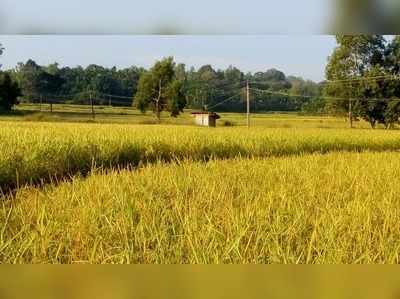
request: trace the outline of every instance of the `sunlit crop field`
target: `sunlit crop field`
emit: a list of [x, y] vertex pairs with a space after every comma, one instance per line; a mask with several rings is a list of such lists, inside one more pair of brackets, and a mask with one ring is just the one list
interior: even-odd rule
[[213, 129], [190, 126], [8, 121], [2, 120], [0, 124], [0, 208], [0, 262], [13, 263], [399, 263], [400, 245], [399, 204], [400, 178], [400, 131], [333, 128], [313, 128], [223, 127]]
[[205, 163], [189, 162], [149, 165], [137, 171], [125, 171], [93, 174], [88, 179], [76, 178], [71, 181], [42, 189], [20, 189], [13, 199], [3, 203], [0, 220], [3, 224], [0, 241], [0, 257], [3, 262], [22, 263], [250, 263], [398, 263], [400, 259], [400, 198], [400, 155], [396, 153], [335, 153], [324, 155], [319, 154], [265, 159], [238, 159]]
[[[24, 103], [17, 106], [15, 115], [5, 116], [1, 116], [0, 120], [38, 121], [55, 122], [76, 122], [85, 123], [89, 122], [102, 123], [133, 124], [156, 124], [154, 114], [150, 111], [143, 113], [132, 107], [120, 107], [98, 106], [94, 106], [95, 117], [93, 118], [91, 107], [90, 105], [58, 104], [53, 104], [51, 114], [49, 104], [26, 104]], [[302, 115], [295, 112], [274, 112], [270, 113], [251, 113], [251, 125], [256, 127], [273, 128], [348, 128], [349, 124], [346, 117], [342, 117]], [[176, 118], [171, 118], [168, 112], [161, 113], [161, 123], [164, 125], [193, 125], [193, 119], [191, 115], [192, 110], [187, 110]], [[227, 121], [230, 125], [237, 126], [246, 126], [246, 113], [225, 113], [220, 113], [221, 118], [217, 123], [218, 126], [224, 126]], [[364, 121], [355, 121], [354, 126], [358, 128], [370, 128], [369, 124]]]
[[400, 151], [400, 131], [373, 130], [317, 129], [296, 129], [280, 128], [274, 129], [256, 128], [249, 130], [245, 128], [223, 128], [213, 129], [183, 126], [147, 126], [99, 124], [78, 124], [23, 122], [1, 122], [0, 133], [0, 186], [2, 190], [19, 187], [25, 184], [45, 182], [49, 180], [79, 174], [86, 174], [94, 168], [108, 168], [134, 167], [144, 164], [160, 161], [180, 161], [185, 159], [206, 161], [210, 159], [224, 159], [240, 157], [270, 157], [339, 151]]

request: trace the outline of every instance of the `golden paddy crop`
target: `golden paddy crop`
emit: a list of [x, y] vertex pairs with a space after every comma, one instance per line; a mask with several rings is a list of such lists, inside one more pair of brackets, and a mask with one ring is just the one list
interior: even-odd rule
[[[3, 201], [0, 211], [0, 261], [14, 263], [398, 263], [400, 259], [400, 153], [341, 153], [325, 154], [301, 154], [296, 156], [224, 160], [213, 160], [206, 163], [189, 161], [147, 165], [135, 171], [125, 170], [93, 173], [87, 178], [76, 177], [57, 186], [49, 185], [43, 188], [21, 188], [13, 197]], [[145, 128], [141, 131], [127, 128], [118, 128], [106, 136], [99, 134], [108, 128], [96, 128], [97, 135], [82, 130], [76, 138], [99, 143], [102, 138], [117, 147], [113, 134], [124, 136], [121, 144], [146, 140], [146, 133], [155, 132], [159, 134], [148, 137], [147, 146], [170, 141], [170, 148], [184, 157], [182, 142], [188, 146], [186, 154], [197, 149], [203, 141], [212, 152], [218, 144], [229, 144], [219, 154], [241, 149], [244, 153], [279, 155], [344, 148], [362, 150], [369, 146], [375, 149], [384, 149], [383, 144], [396, 148], [396, 134], [385, 133], [381, 135], [365, 132], [358, 134], [332, 131], [326, 138], [317, 132], [263, 131], [207, 131], [173, 128], [169, 131], [159, 128]], [[49, 145], [63, 144], [62, 152], [71, 145], [76, 128], [72, 126], [62, 134], [68, 137]], [[36, 139], [44, 138], [40, 127]]]
[[178, 126], [148, 126], [97, 124], [40, 123], [32, 122], [2, 122], [0, 127], [0, 187], [4, 192], [32, 183], [36, 184], [79, 174], [86, 174], [95, 169], [113, 169], [138, 166], [147, 163], [190, 160], [195, 161], [206, 161], [212, 159], [225, 159], [241, 157], [260, 158], [341, 151], [359, 152], [366, 151], [400, 151], [400, 131], [387, 131], [332, 129], [288, 129], [280, 128], [274, 129], [256, 128], [249, 130], [245, 128], [220, 128], [214, 129]]

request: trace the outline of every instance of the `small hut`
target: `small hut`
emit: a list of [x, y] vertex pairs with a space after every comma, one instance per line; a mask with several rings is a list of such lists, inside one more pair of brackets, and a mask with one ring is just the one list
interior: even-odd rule
[[213, 112], [193, 112], [192, 115], [195, 119], [195, 121], [196, 125], [203, 126], [212, 127], [216, 127], [216, 120], [219, 119], [220, 119], [220, 117], [217, 113]]

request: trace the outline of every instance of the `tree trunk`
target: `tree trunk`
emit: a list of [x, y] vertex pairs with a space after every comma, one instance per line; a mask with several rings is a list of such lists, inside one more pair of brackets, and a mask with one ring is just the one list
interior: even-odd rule
[[157, 122], [160, 123], [161, 121], [160, 113], [161, 115], [160, 106], [160, 102], [162, 94], [162, 81], [160, 78], [159, 83], [159, 88], [158, 97], [155, 101], [156, 105], [156, 114]]
[[386, 123], [385, 126], [387, 130], [392, 130], [394, 127], [394, 123], [390, 122], [388, 123]]
[[160, 123], [160, 109], [159, 102], [157, 99], [156, 104], [156, 114], [157, 122]]

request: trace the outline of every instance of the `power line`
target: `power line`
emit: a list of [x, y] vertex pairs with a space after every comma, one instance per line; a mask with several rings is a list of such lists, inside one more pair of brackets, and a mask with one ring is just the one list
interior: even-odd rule
[[277, 95], [289, 97], [293, 97], [310, 98], [321, 98], [339, 100], [348, 100], [348, 98], [329, 97], [319, 96], [306, 95], [292, 94], [282, 92], [278, 92], [266, 90], [263, 90], [254, 88], [250, 88], [250, 90], [266, 93], [273, 95]]
[[116, 98], [125, 99], [133, 100], [133, 96], [131, 97], [116, 95], [109, 94], [103, 93], [97, 93], [99, 92], [95, 93], [101, 95], [108, 97]]
[[85, 91], [81, 92], [73, 94], [52, 94], [48, 93], [40, 94], [33, 94], [32, 96], [38, 97], [41, 96], [59, 98], [74, 98], [78, 96], [85, 95], [86, 95], [89, 97], [91, 96], [89, 95], [96, 96], [101, 95], [109, 97], [124, 99], [128, 99], [132, 100], [134, 98], [132, 97], [123, 96], [119, 95], [109, 94], [93, 91]]
[[[400, 76], [398, 75], [381, 75], [383, 76], [364, 77], [347, 79], [335, 80], [329, 80], [321, 82], [315, 84], [320, 84], [325, 85], [339, 83], [355, 83], [369, 81], [386, 80], [384, 79], [393, 80], [400, 80]], [[271, 82], [251, 81], [250, 84], [271, 85]], [[243, 83], [245, 82], [240, 82]]]
[[77, 95], [81, 95], [87, 93], [85, 92], [80, 92], [82, 93], [70, 94], [71, 95], [63, 94], [51, 94], [47, 93], [41, 94], [29, 94], [28, 96], [40, 98], [40, 97], [53, 98], [73, 98], [77, 96]]
[[313, 98], [316, 96], [304, 95], [298, 95], [290, 94], [282, 92], [277, 92], [266, 90], [259, 89], [255, 88], [250, 88], [250, 90], [252, 90], [256, 91], [270, 94], [274, 95], [278, 95], [292, 97], [298, 97], [309, 98]]
[[97, 97], [95, 100], [99, 102], [103, 102], [107, 104], [104, 105], [107, 106], [111, 103], [112, 104], [119, 104], [123, 105], [130, 104], [131, 106], [132, 102], [128, 102], [124, 101], [112, 100], [110, 103], [109, 99], [104, 98], [100, 97]]
[[212, 109], [225, 103], [235, 98], [236, 97], [241, 95], [241, 91], [240, 93], [238, 93], [218, 103], [208, 108], [208, 109]]
[[382, 99], [376, 98], [372, 99], [364, 98], [355, 98], [351, 99], [347, 98], [332, 97], [322, 96], [315, 96], [305, 95], [291, 94], [280, 92], [275, 92], [266, 90], [262, 90], [253, 88], [250, 88], [250, 90], [254, 90], [260, 92], [268, 93], [268, 94], [285, 96], [290, 97], [312, 98], [326, 99], [328, 100], [349, 101], [360, 101], [377, 102], [381, 102], [385, 101], [389, 102], [389, 101], [393, 102], [400, 101], [400, 99], [396, 99], [380, 98]]
[[328, 80], [324, 82], [321, 82], [321, 84], [330, 84], [346, 82], [358, 82], [376, 80], [382, 79], [399, 80], [400, 78], [400, 76], [396, 75], [381, 75], [383, 76], [366, 77], [354, 78], [350, 79], [334, 80]]

